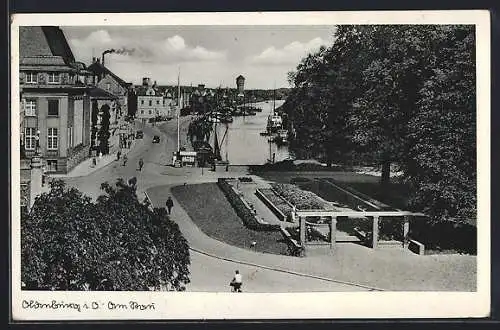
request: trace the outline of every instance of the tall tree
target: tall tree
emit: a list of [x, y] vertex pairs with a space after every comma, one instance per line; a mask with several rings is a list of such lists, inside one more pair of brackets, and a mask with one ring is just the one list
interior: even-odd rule
[[67, 189], [62, 181], [52, 181], [50, 193], [45, 193], [38, 197], [31, 212], [23, 215], [21, 226], [21, 277], [26, 289], [37, 290], [147, 290], [164, 288], [170, 290], [184, 290], [185, 284], [189, 283], [189, 265], [190, 261], [188, 245], [176, 224], [169, 220], [164, 209], [150, 209], [149, 205], [139, 202], [135, 193], [135, 186], [126, 185], [122, 180], [118, 180], [115, 188], [108, 184], [101, 185], [105, 193], [94, 202], [74, 188]]
[[476, 215], [476, 182], [477, 178], [476, 165], [476, 100], [475, 31], [473, 26], [443, 26], [432, 34], [434, 50], [430, 59], [433, 74], [428, 77], [419, 92], [418, 110], [408, 123], [408, 151], [406, 159], [402, 164], [406, 181], [412, 188], [413, 193], [410, 199], [410, 207], [424, 211], [435, 219], [442, 220], [475, 221]]

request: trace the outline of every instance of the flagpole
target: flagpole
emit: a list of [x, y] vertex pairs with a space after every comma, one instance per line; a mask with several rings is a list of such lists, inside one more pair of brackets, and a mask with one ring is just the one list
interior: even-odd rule
[[181, 110], [180, 101], [180, 68], [179, 66], [178, 79], [178, 88], [177, 103], [178, 107], [177, 112], [177, 151], [180, 152], [180, 108]]

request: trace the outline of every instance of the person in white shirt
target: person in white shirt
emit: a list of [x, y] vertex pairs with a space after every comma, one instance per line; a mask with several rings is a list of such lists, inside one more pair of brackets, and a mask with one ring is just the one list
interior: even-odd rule
[[230, 283], [230, 286], [234, 289], [231, 291], [236, 292], [242, 292], [241, 287], [243, 283], [242, 282], [242, 275], [238, 272], [240, 271], [236, 270], [235, 273], [234, 277]]

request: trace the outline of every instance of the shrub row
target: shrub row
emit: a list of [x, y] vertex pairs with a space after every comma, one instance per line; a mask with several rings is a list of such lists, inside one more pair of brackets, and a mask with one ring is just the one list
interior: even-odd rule
[[227, 180], [223, 178], [219, 178], [217, 183], [219, 187], [222, 191], [232, 206], [235, 210], [237, 214], [242, 220], [244, 225], [248, 228], [253, 230], [262, 231], [280, 231], [280, 226], [276, 224], [265, 224], [258, 222], [254, 214], [243, 202], [236, 192], [232, 188], [230, 184], [225, 181]]

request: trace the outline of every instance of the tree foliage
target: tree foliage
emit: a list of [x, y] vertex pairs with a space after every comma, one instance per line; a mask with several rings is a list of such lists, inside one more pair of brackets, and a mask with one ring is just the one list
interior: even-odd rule
[[189, 269], [190, 259], [188, 245], [177, 225], [169, 219], [164, 208], [151, 210], [148, 204], [139, 202], [135, 193], [135, 187], [127, 185], [120, 178], [114, 187], [106, 183], [102, 184], [103, 194], [95, 202], [74, 188], [66, 188], [62, 181], [52, 181], [50, 191], [38, 197], [31, 212], [23, 216], [21, 227], [21, 242], [22, 280], [26, 285], [26, 289], [39, 290], [144, 290], [165, 288], [169, 290], [184, 290], [184, 285], [189, 283]]
[[303, 58], [295, 71], [289, 74], [289, 80], [293, 87], [284, 105], [284, 109], [290, 117], [295, 136], [290, 146], [299, 154], [307, 150], [307, 156], [321, 157], [329, 162], [347, 162], [356, 159], [366, 162], [376, 162], [382, 166], [382, 184], [389, 182], [390, 164], [397, 164], [403, 172], [405, 181], [411, 186], [413, 193], [410, 199], [409, 207], [427, 212], [439, 219], [461, 219], [475, 216], [476, 192], [475, 87], [475, 43], [473, 26], [419, 25], [393, 26], [340, 26], [335, 33], [335, 43]]

